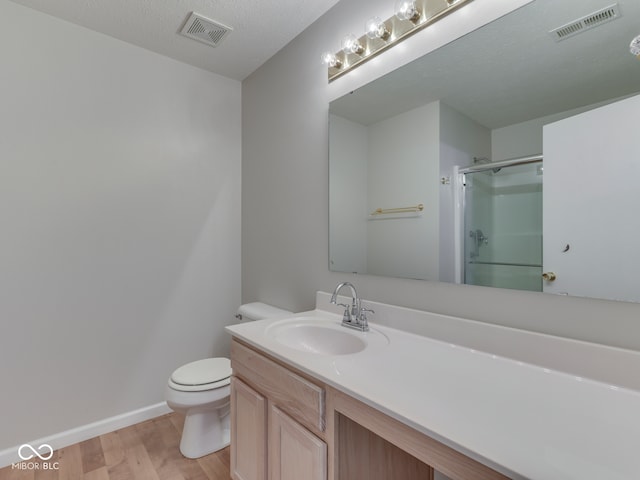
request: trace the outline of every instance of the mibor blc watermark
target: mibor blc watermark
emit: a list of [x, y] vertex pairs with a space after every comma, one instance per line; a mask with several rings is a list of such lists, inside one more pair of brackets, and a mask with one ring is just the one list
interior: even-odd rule
[[[40, 445], [37, 449], [28, 444], [23, 444], [18, 449], [18, 455], [22, 461], [21, 462], [12, 464], [12, 469], [25, 470], [59, 470], [59, 462], [48, 462], [53, 456], [53, 448], [47, 444]], [[40, 460], [36, 461], [36, 456]]]

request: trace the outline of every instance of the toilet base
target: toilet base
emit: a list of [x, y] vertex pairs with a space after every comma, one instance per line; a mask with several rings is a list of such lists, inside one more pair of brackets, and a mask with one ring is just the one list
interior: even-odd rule
[[191, 409], [186, 413], [183, 431], [180, 446], [180, 451], [185, 457], [193, 459], [207, 455], [222, 449], [229, 445], [230, 441], [230, 432], [229, 403], [226, 406], [216, 410], [207, 410]]

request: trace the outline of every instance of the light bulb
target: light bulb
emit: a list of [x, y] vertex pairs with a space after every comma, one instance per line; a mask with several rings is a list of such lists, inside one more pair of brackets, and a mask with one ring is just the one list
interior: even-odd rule
[[383, 40], [387, 40], [390, 36], [390, 32], [381, 18], [376, 16], [368, 20], [365, 24], [365, 29], [367, 36], [371, 39], [379, 38]]
[[630, 45], [630, 52], [634, 55], [640, 57], [640, 35], [633, 39]]
[[396, 2], [395, 11], [395, 16], [401, 20], [408, 20], [416, 24], [420, 17], [420, 12], [417, 7], [415, 0], [400, 0]]
[[342, 64], [342, 63], [337, 57], [334, 53], [327, 51], [322, 54], [321, 57], [322, 62], [329, 67], [337, 68], [341, 68]]
[[360, 55], [364, 52], [364, 48], [353, 34], [349, 34], [344, 37], [341, 44], [343, 51], [347, 54], [355, 54]]

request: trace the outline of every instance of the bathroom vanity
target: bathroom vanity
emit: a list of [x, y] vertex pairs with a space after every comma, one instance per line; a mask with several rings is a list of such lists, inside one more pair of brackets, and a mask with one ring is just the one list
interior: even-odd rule
[[[636, 448], [640, 443], [640, 391], [632, 374], [640, 369], [639, 353], [510, 329], [408, 309], [366, 302], [376, 310], [370, 332], [359, 332], [340, 327], [341, 311], [330, 305], [327, 294], [319, 293], [315, 311], [227, 327], [233, 337], [231, 355], [233, 373], [231, 395], [231, 476], [237, 480], [281, 479], [285, 480], [432, 479], [435, 470], [452, 479], [584, 479], [588, 478], [635, 479], [640, 469]], [[383, 315], [396, 329], [374, 323]]]

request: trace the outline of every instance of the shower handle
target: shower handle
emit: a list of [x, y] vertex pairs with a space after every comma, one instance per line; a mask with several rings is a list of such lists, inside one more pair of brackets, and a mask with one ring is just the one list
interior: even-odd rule
[[481, 244], [488, 245], [488, 237], [479, 229], [469, 231], [469, 235], [473, 240], [473, 244], [474, 248], [470, 255], [472, 259], [479, 256], [480, 252], [479, 252]]
[[475, 230], [471, 230], [469, 233], [469, 236], [474, 239], [477, 243], [481, 243], [488, 244], [488, 237], [479, 229]]

